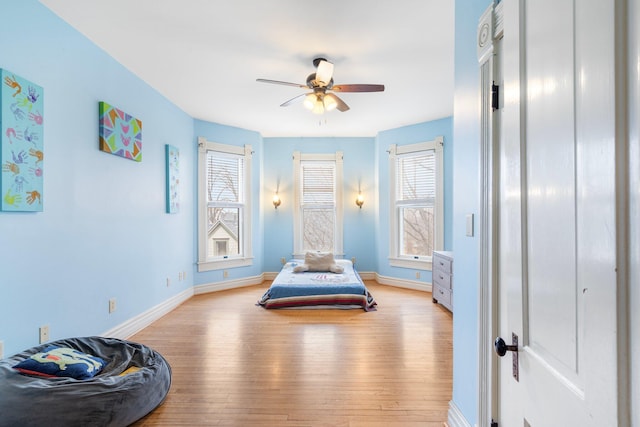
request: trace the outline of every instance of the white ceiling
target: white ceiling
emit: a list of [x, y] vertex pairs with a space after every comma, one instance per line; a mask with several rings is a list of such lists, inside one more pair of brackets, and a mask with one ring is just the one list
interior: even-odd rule
[[[454, 0], [328, 0], [317, 2], [299, 0], [40, 0], [50, 9], [192, 117], [212, 122], [258, 131], [264, 136], [375, 136], [379, 131], [450, 116], [453, 112]], [[280, 104], [302, 93], [305, 89], [256, 82], [256, 77], [305, 84], [307, 75], [315, 71], [311, 60], [320, 55], [335, 64], [334, 76], [335, 84], [371, 83], [386, 85], [386, 91], [379, 93], [339, 93], [340, 97], [352, 108], [346, 112], [332, 111], [320, 116], [313, 114], [299, 103], [282, 108]]]

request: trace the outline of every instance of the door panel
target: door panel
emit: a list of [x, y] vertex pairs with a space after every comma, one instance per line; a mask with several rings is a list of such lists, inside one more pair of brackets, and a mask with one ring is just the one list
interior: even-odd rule
[[536, 1], [527, 1], [525, 32], [526, 47], [524, 64], [526, 107], [525, 125], [526, 187], [525, 200], [527, 224], [527, 249], [528, 270], [525, 312], [528, 316], [526, 343], [537, 356], [574, 381], [577, 369], [578, 341], [577, 306], [580, 300], [576, 287], [575, 228], [576, 224], [575, 135], [574, 128], [573, 23], [571, 18], [572, 0], [554, 1], [555, 13], [549, 16], [547, 3]]
[[520, 382], [512, 379], [510, 358], [501, 359], [499, 371], [499, 422], [507, 426], [617, 426], [616, 245], [615, 112], [614, 1], [587, 2], [576, 0], [505, 0], [504, 54], [505, 100], [500, 144], [499, 255], [499, 335], [510, 339], [512, 331], [520, 336]]

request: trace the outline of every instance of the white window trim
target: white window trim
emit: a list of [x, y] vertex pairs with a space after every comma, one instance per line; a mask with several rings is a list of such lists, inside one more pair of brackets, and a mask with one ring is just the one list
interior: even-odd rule
[[304, 257], [302, 235], [302, 218], [300, 204], [300, 189], [301, 185], [300, 166], [301, 161], [336, 161], [336, 228], [335, 232], [334, 253], [336, 257], [344, 257], [343, 240], [343, 213], [344, 209], [343, 196], [343, 151], [338, 151], [334, 154], [321, 154], [301, 153], [298, 151], [294, 151], [293, 156], [294, 178], [294, 195], [293, 199], [294, 203], [294, 257]]
[[[252, 149], [252, 145], [235, 146], [208, 141], [203, 137], [198, 137], [198, 264], [198, 272], [248, 266], [253, 264], [252, 248], [251, 195]], [[216, 260], [207, 260], [207, 226], [206, 221], [207, 215], [206, 176], [206, 163], [207, 151], [214, 151], [245, 156], [245, 175], [244, 179], [246, 200], [244, 207], [242, 237], [243, 255]]]
[[443, 201], [443, 181], [444, 177], [443, 164], [443, 136], [438, 136], [434, 140], [420, 143], [399, 146], [395, 144], [391, 145], [388, 151], [389, 155], [390, 232], [390, 237], [389, 260], [390, 266], [396, 267], [426, 270], [432, 270], [432, 257], [421, 257], [415, 258], [403, 257], [399, 255], [398, 214], [395, 201], [397, 188], [396, 183], [396, 159], [398, 155], [428, 150], [435, 150], [436, 160], [436, 193], [434, 246], [434, 250], [442, 250], [444, 246], [444, 221], [443, 214], [444, 210]]

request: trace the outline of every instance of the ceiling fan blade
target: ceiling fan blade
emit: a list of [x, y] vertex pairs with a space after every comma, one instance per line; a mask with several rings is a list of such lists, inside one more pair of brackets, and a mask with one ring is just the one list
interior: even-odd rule
[[[336, 95], [331, 93], [327, 93], [325, 96], [325, 100], [327, 98], [333, 99], [336, 103], [336, 109], [342, 112], [348, 111], [350, 108], [343, 100]], [[326, 106], [326, 101], [325, 104]]]
[[330, 89], [337, 92], [380, 92], [385, 90], [385, 86], [378, 84], [343, 84], [341, 85], [335, 85]]
[[283, 85], [297, 87], [303, 88], [307, 88], [307, 85], [305, 85], [294, 83], [281, 81], [265, 79], [256, 79], [257, 82], [267, 83]]
[[308, 95], [307, 93], [303, 93], [303, 94], [297, 96], [285, 102], [280, 105], [281, 107], [285, 107], [290, 105], [295, 102], [302, 99], [303, 98]]
[[316, 76], [315, 80], [322, 86], [326, 86], [330, 83], [333, 73], [334, 68], [334, 64], [328, 61], [324, 60], [320, 60], [317, 67]]

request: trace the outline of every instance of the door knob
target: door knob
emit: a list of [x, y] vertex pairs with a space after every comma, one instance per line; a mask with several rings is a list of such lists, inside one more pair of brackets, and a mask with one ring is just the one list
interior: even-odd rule
[[507, 345], [504, 340], [500, 337], [497, 337], [494, 343], [494, 349], [497, 355], [501, 357], [505, 356], [506, 352], [509, 351], [517, 352], [518, 350], [517, 340], [515, 345]]

